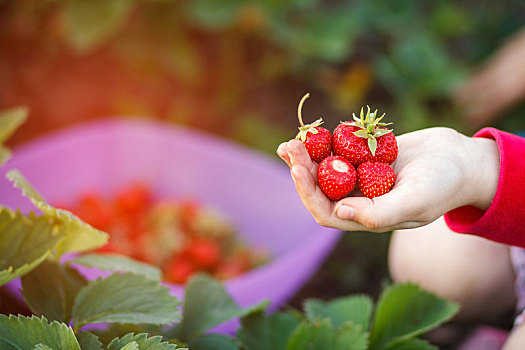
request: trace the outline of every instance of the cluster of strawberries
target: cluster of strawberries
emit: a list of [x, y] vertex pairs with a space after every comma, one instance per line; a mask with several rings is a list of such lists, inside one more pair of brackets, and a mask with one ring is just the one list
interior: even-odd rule
[[152, 190], [145, 184], [135, 183], [122, 188], [112, 196], [107, 197], [94, 192], [85, 192], [72, 203], [60, 207], [70, 210], [86, 222], [99, 229], [106, 231], [110, 236], [108, 244], [98, 250], [102, 253], [118, 253], [159, 267], [163, 272], [163, 280], [183, 285], [194, 273], [205, 272], [219, 279], [228, 279], [244, 273], [266, 262], [270, 256], [264, 251], [248, 246], [240, 240], [238, 233], [231, 222], [223, 213], [191, 199], [155, 199]]
[[353, 121], [342, 122], [337, 126], [332, 136], [330, 131], [320, 126], [323, 122], [321, 118], [310, 124], [304, 125], [301, 114], [302, 106], [310, 94], [306, 94], [301, 100], [298, 107], [298, 116], [300, 124], [299, 132], [296, 138], [303, 142], [312, 160], [318, 163], [318, 183], [325, 195], [332, 200], [340, 200], [352, 192], [356, 184], [363, 195], [369, 198], [377, 197], [390, 191], [395, 182], [396, 175], [390, 165], [397, 158], [398, 150], [397, 142], [392, 130], [386, 128], [390, 123], [381, 123], [385, 113], [379, 117], [377, 111], [372, 112], [368, 106], [366, 114], [362, 107], [359, 118], [353, 113]]

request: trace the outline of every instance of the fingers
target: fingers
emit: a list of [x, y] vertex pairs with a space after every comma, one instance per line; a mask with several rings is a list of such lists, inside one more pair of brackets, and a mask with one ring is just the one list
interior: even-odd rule
[[306, 168], [313, 178], [317, 180], [317, 166], [311, 159], [303, 143], [298, 140], [293, 139], [291, 140], [280, 144], [277, 150], [277, 154], [285, 161], [290, 168], [296, 165], [300, 165]]
[[287, 147], [287, 143], [289, 142], [282, 142], [278, 147], [276, 152], [281, 159], [290, 167], [291, 167], [291, 163], [290, 158], [288, 154]]

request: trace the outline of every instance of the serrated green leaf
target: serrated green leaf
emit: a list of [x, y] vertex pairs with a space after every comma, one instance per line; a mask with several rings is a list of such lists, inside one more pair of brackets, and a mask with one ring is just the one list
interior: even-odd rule
[[408, 283], [404, 283], [395, 285], [386, 289], [382, 294], [379, 300], [378, 304], [371, 336], [370, 349], [382, 349], [392, 341], [398, 339], [404, 339], [416, 336], [436, 327], [442, 323], [452, 318], [457, 312], [459, 308], [458, 304], [446, 300], [421, 289], [416, 285]]
[[139, 347], [137, 343], [133, 341], [133, 342], [127, 344], [121, 348], [119, 349], [122, 350], [139, 350]]
[[23, 194], [31, 199], [32, 203], [40, 209], [47, 217], [55, 222], [55, 224], [59, 225], [64, 234], [63, 239], [56, 248], [56, 255], [59, 257], [68, 252], [80, 252], [97, 248], [107, 243], [108, 237], [106, 233], [96, 229], [84, 222], [69, 211], [55, 208], [46, 203], [44, 199], [19, 171], [14, 169], [7, 172], [7, 178], [13, 182], [14, 186], [22, 190]]
[[169, 289], [161, 285], [156, 281], [149, 279], [144, 276], [131, 273], [115, 273], [103, 279], [98, 279], [89, 283], [86, 287], [81, 290], [77, 296], [73, 310], [74, 324], [76, 330], [85, 324], [110, 322], [137, 324], [170, 324], [180, 320], [181, 314], [177, 307], [181, 304], [175, 296], [170, 295]]
[[286, 350], [304, 350], [302, 349], [316, 350], [335, 349], [335, 330], [329, 319], [325, 319], [321, 321], [313, 323], [308, 321], [303, 321], [292, 334], [287, 345]]
[[114, 0], [110, 1], [104, 0], [92, 0], [88, 1], [66, 1], [64, 10], [65, 21], [68, 29], [67, 33], [70, 44], [81, 53], [98, 47], [116, 35], [124, 24], [134, 4], [134, 1], [124, 0]]
[[57, 262], [48, 260], [43, 262], [35, 269], [21, 278], [22, 292], [25, 300], [33, 312], [41, 316], [45, 316], [47, 319], [67, 323], [71, 320], [73, 304], [77, 294], [87, 283], [86, 279], [75, 269], [60, 264]]
[[368, 345], [369, 333], [364, 331], [361, 325], [355, 324], [352, 321], [343, 325], [342, 328], [336, 330], [336, 343], [334, 349], [339, 350], [368, 350]]
[[118, 272], [131, 272], [145, 276], [159, 281], [161, 277], [161, 272], [159, 268], [132, 259], [123, 255], [117, 254], [86, 254], [71, 260], [67, 263], [77, 264], [89, 267], [94, 267], [102, 270], [106, 270]]
[[338, 328], [349, 321], [361, 326], [364, 331], [368, 330], [373, 304], [372, 300], [367, 295], [356, 295], [353, 296], [338, 298], [328, 302], [324, 302], [316, 299], [307, 300], [304, 305], [304, 309], [307, 316], [312, 322], [321, 319], [326, 318], [330, 319], [335, 328]]
[[238, 338], [247, 350], [285, 350], [289, 339], [291, 335], [300, 323], [298, 318], [288, 313], [276, 313], [266, 316], [263, 312], [258, 312], [247, 316], [241, 319], [241, 327], [238, 331]]
[[439, 348], [429, 343], [425, 340], [414, 338], [409, 338], [391, 342], [389, 345], [384, 348], [384, 350], [439, 350]]
[[191, 279], [186, 287], [184, 302], [184, 309], [183, 318], [180, 324], [174, 329], [175, 337], [183, 341], [187, 341], [212, 328], [224, 322], [234, 318], [243, 316], [267, 307], [268, 302], [264, 301], [248, 308], [241, 308], [237, 305], [221, 283], [203, 274], [199, 274]]
[[46, 345], [40, 343], [36, 345], [35, 345], [32, 350], [55, 350]]
[[35, 316], [30, 317], [9, 315], [11, 316], [0, 315], [0, 349], [5, 350], [31, 350], [38, 344], [45, 345], [55, 350], [63, 349], [74, 350], [80, 350], [80, 347], [71, 328], [65, 324], [54, 321], [49, 324], [45, 317], [39, 318]]
[[9, 109], [0, 111], [0, 145], [6, 141], [25, 121], [28, 115], [28, 109], [25, 107], [17, 107]]
[[128, 349], [126, 346], [137, 346], [135, 347], [131, 347], [130, 349], [147, 350], [174, 350], [177, 348], [176, 345], [163, 341], [161, 336], [154, 336], [148, 338], [148, 334], [144, 333], [138, 334], [130, 333], [118, 338], [116, 338], [111, 341], [106, 350], [121, 350]]
[[367, 350], [368, 334], [362, 330], [361, 326], [351, 323], [346, 324], [341, 328], [336, 330], [328, 318], [323, 320], [314, 322], [306, 321], [302, 322], [293, 333], [285, 350], [300, 350], [304, 349], [315, 350], [322, 350], [326, 349], [339, 350]]
[[102, 343], [96, 335], [90, 332], [80, 332], [77, 336], [77, 340], [79, 343], [81, 349], [84, 350], [101, 350], [102, 348]]
[[18, 212], [14, 212], [7, 208], [0, 206], [0, 286], [27, 273], [37, 267], [51, 252], [59, 243], [63, 237], [55, 225], [43, 216], [36, 216], [33, 214], [26, 216]]
[[223, 334], [204, 334], [199, 336], [188, 341], [188, 345], [189, 349], [194, 350], [239, 350], [239, 345], [234, 338]]

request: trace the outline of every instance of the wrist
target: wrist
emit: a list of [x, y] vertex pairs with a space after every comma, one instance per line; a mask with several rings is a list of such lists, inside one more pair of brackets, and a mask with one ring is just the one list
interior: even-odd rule
[[472, 137], [467, 140], [468, 145], [466, 154], [467, 156], [467, 169], [468, 177], [466, 183], [470, 185], [470, 193], [468, 205], [472, 205], [483, 210], [487, 210], [490, 206], [496, 194], [498, 186], [500, 169], [500, 156], [498, 147], [494, 139]]

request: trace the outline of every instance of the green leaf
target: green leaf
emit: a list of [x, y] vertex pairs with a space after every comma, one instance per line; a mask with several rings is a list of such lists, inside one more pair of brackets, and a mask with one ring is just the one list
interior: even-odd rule
[[72, 268], [64, 266], [54, 261], [47, 260], [43, 262], [35, 269], [21, 278], [22, 292], [24, 298], [34, 313], [46, 317], [47, 319], [67, 323], [71, 320], [73, 304], [77, 294], [87, 283], [86, 279], [76, 270]]
[[204, 334], [199, 336], [188, 341], [188, 345], [189, 349], [194, 350], [239, 350], [239, 345], [234, 338], [226, 335], [220, 334]]
[[335, 349], [335, 331], [329, 319], [326, 319], [319, 322], [312, 323], [304, 320], [296, 329], [291, 336], [286, 348], [288, 350], [301, 350], [303, 349], [316, 350]]
[[68, 39], [71, 45], [80, 52], [88, 51], [97, 48], [116, 35], [124, 24], [133, 6], [134, 2], [129, 0], [114, 0], [110, 1], [104, 0], [91, 0], [89, 1], [67, 1], [64, 6], [64, 12], [65, 20], [68, 30]]
[[307, 316], [311, 321], [316, 321], [320, 319], [329, 318], [336, 329], [349, 321], [361, 326], [364, 331], [368, 330], [373, 303], [371, 299], [365, 295], [356, 295], [354, 296], [338, 298], [328, 302], [324, 302], [316, 299], [307, 300], [304, 305], [304, 309]]
[[238, 338], [247, 350], [285, 350], [290, 336], [299, 324], [299, 319], [288, 313], [275, 313], [268, 316], [261, 312], [251, 314], [241, 319], [241, 323], [242, 327], [238, 330]]
[[335, 329], [329, 319], [323, 319], [325, 320], [313, 322], [307, 321], [302, 322], [292, 335], [287, 346], [286, 350], [300, 350], [304, 349], [315, 350], [322, 350], [326, 349], [339, 350], [367, 350], [368, 333], [362, 331], [361, 326], [349, 322], [339, 329]]
[[438, 347], [434, 346], [430, 344], [425, 340], [414, 338], [409, 338], [391, 342], [388, 346], [383, 349], [386, 350], [439, 350]]
[[204, 27], [210, 29], [223, 29], [232, 24], [236, 20], [240, 7], [245, 0], [195, 0], [190, 2], [186, 8], [191, 19]]
[[33, 214], [26, 216], [18, 212], [14, 212], [7, 208], [0, 206], [0, 286], [31, 271], [45, 259], [63, 238], [56, 226], [43, 216], [36, 216]]
[[163, 341], [161, 336], [154, 336], [148, 338], [148, 334], [144, 333], [134, 335], [134, 333], [130, 333], [125, 335], [120, 338], [116, 338], [111, 341], [106, 350], [122, 350], [126, 349], [149, 350], [174, 350], [177, 348], [176, 345]]
[[367, 130], [365, 129], [361, 129], [363, 130], [360, 130], [353, 132], [354, 135], [358, 137], [364, 138], [368, 138], [369, 134]]
[[246, 315], [259, 310], [265, 309], [269, 303], [265, 301], [248, 308], [241, 308], [237, 305], [221, 283], [205, 275], [199, 274], [191, 279], [186, 287], [184, 302], [184, 310], [182, 322], [175, 329], [176, 338], [183, 341], [187, 341], [212, 328], [228, 320]]
[[377, 141], [375, 137], [369, 137], [368, 140], [368, 146], [373, 156], [375, 154], [377, 147]]
[[350, 322], [345, 324], [344, 324], [342, 328], [337, 330], [336, 339], [336, 343], [334, 348], [337, 350], [368, 350], [368, 342], [369, 336], [368, 332], [363, 331], [363, 328], [359, 325]]
[[161, 276], [161, 272], [159, 268], [134, 260], [123, 255], [115, 254], [87, 254], [78, 257], [67, 262], [69, 263], [81, 265], [89, 267], [94, 267], [102, 270], [106, 270], [118, 272], [132, 272], [138, 274], [140, 274], [155, 280], [160, 280]]
[[75, 337], [73, 330], [65, 324], [54, 321], [49, 324], [45, 317], [39, 318], [35, 316], [30, 317], [9, 315], [11, 316], [0, 315], [0, 349], [5, 350], [31, 350], [40, 343], [40, 349], [48, 349], [43, 346], [56, 350], [66, 349], [71, 350], [80, 350], [80, 347]]
[[73, 310], [75, 330], [86, 324], [108, 322], [138, 324], [167, 324], [179, 321], [181, 316], [178, 307], [180, 303], [178, 299], [170, 294], [169, 289], [161, 285], [156, 281], [149, 279], [144, 276], [131, 273], [115, 273], [103, 279], [98, 279], [89, 283], [86, 287], [81, 290], [77, 296]]
[[0, 145], [6, 141], [25, 121], [27, 119], [28, 111], [27, 107], [17, 107], [1, 111], [0, 112]]
[[44, 198], [38, 193], [21, 173], [17, 170], [10, 170], [7, 174], [7, 178], [13, 182], [14, 186], [22, 190], [22, 193], [30, 198], [34, 205], [38, 207], [47, 217], [55, 222], [55, 224], [59, 225], [65, 236], [56, 248], [56, 254], [58, 258], [63, 254], [69, 252], [79, 252], [97, 248], [107, 243], [108, 237], [106, 233], [96, 229], [84, 222], [69, 211], [55, 208], [45, 202]]
[[77, 336], [77, 341], [79, 342], [81, 350], [101, 350], [103, 345], [102, 343], [97, 336], [90, 332], [80, 332]]
[[436, 327], [442, 323], [452, 318], [457, 312], [459, 308], [458, 304], [443, 299], [429, 292], [422, 290], [416, 285], [408, 283], [403, 283], [387, 288], [382, 294], [378, 303], [374, 323], [372, 329], [370, 349], [381, 349], [394, 340], [414, 337]]

